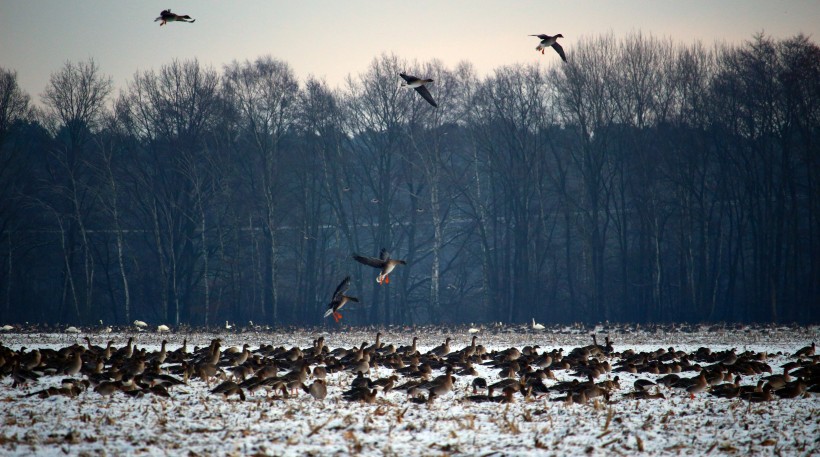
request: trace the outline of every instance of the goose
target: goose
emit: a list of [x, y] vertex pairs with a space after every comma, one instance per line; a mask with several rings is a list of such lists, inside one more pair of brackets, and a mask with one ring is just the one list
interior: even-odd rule
[[439, 107], [425, 86], [427, 84], [433, 82], [433, 79], [422, 79], [415, 76], [404, 74], [406, 73], [399, 73], [399, 76], [406, 81], [402, 83], [402, 87], [409, 87], [414, 89], [429, 103], [434, 107]]
[[723, 398], [732, 399], [738, 396], [740, 392], [740, 385], [741, 377], [737, 375], [732, 383], [725, 383], [712, 386], [708, 393], [716, 397]]
[[686, 389], [689, 394], [691, 399], [694, 399], [696, 393], [700, 393], [706, 391], [709, 385], [706, 378], [704, 371], [701, 371], [698, 377], [694, 381], [691, 385], [689, 385]]
[[156, 18], [154, 22], [160, 22], [160, 26], [164, 25], [168, 22], [181, 22], [192, 23], [196, 21], [188, 15], [179, 15], [172, 13], [170, 9], [165, 10], [161, 11], [160, 16]]
[[546, 327], [542, 324], [538, 323], [537, 324], [534, 318], [532, 318], [532, 329], [538, 331], [546, 329], [544, 328]]
[[390, 377], [384, 378], [380, 378], [373, 381], [368, 386], [384, 392], [389, 392], [393, 387], [399, 378], [395, 375], [391, 375]]
[[335, 322], [339, 322], [342, 317], [341, 313], [338, 312], [348, 301], [359, 302], [359, 299], [345, 294], [349, 287], [350, 283], [350, 276], [346, 276], [337, 287], [332, 297], [331, 301], [327, 306], [327, 310], [324, 314], [325, 319], [329, 316], [333, 315]]
[[309, 387], [304, 385], [302, 386], [303, 390], [308, 393], [316, 400], [321, 401], [325, 399], [327, 395], [327, 389], [325, 381], [321, 379], [316, 379]]
[[133, 325], [140, 329], [147, 327], [148, 324], [146, 322], [139, 320], [135, 320], [133, 323]]
[[0, 331], [4, 331], [5, 332], [13, 330], [15, 328], [11, 325], [7, 324], [2, 327], [0, 327]]
[[480, 389], [486, 389], [487, 387], [487, 382], [485, 378], [481, 377], [475, 377], [472, 382], [471, 385], [473, 390], [473, 394], [474, 394]]
[[746, 395], [742, 396], [742, 398], [754, 403], [761, 402], [771, 401], [773, 399], [772, 392], [772, 386], [768, 384], [763, 386], [762, 391], [758, 391], [752, 392]]
[[167, 325], [163, 324], [162, 324], [157, 327], [157, 332], [160, 333], [165, 333], [170, 331], [170, 329]]
[[656, 383], [646, 379], [636, 379], [633, 384], [636, 391], [646, 391], [650, 390], [654, 386], [656, 386]]
[[363, 371], [358, 371], [356, 377], [351, 382], [350, 387], [351, 389], [366, 388], [370, 387], [372, 382], [370, 378], [365, 377]]
[[812, 344], [804, 347], [795, 352], [794, 357], [801, 358], [805, 357], [809, 358], [815, 355], [816, 349], [816, 343], [812, 341]]
[[80, 333], [80, 331], [77, 327], [73, 326], [70, 326], [64, 330], [66, 331], [64, 332], [72, 334], [76, 334]]
[[787, 384], [783, 387], [775, 391], [775, 394], [779, 397], [783, 399], [791, 399], [796, 398], [801, 395], [806, 391], [807, 386], [806, 382], [802, 378]]
[[427, 353], [440, 357], [444, 357], [450, 353], [450, 342], [453, 339], [447, 336], [443, 344], [432, 349]]
[[211, 393], [216, 394], [222, 394], [223, 398], [227, 398], [232, 395], [238, 395], [243, 402], [245, 399], [245, 395], [242, 389], [236, 382], [232, 381], [224, 381], [212, 390]]
[[374, 403], [378, 392], [376, 389], [369, 390], [366, 388], [361, 388], [359, 389], [354, 389], [347, 391], [342, 394], [343, 399], [353, 402], [361, 402], [370, 404]]
[[536, 51], [540, 51], [544, 55], [544, 51], [547, 47], [551, 47], [557, 52], [564, 62], [568, 62], [567, 61], [563, 48], [557, 43], [557, 38], [564, 38], [562, 34], [559, 34], [552, 36], [544, 34], [530, 35], [542, 40], [536, 48]]
[[664, 399], [665, 397], [657, 388], [655, 393], [652, 393], [648, 390], [638, 390], [625, 394], [623, 398], [636, 399]]
[[792, 379], [789, 373], [790, 368], [789, 364], [784, 367], [784, 371], [782, 375], [777, 374], [764, 377], [762, 379], [767, 381], [767, 385], [771, 386], [772, 390], [777, 390], [784, 387], [787, 383], [791, 381]]
[[380, 269], [380, 272], [376, 279], [377, 283], [382, 284], [389, 284], [389, 279], [388, 275], [392, 272], [397, 265], [406, 265], [406, 261], [398, 259], [391, 259], [390, 254], [386, 249], [382, 248], [380, 252], [379, 258], [368, 257], [357, 254], [353, 254], [353, 259], [365, 265]]

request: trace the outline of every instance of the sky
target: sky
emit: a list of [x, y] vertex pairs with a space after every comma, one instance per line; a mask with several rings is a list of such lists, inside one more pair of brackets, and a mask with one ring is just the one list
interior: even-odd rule
[[[820, 35], [820, 1], [699, 0], [677, 1], [586, 1], [416, 0], [412, 2], [387, 0], [198, 1], [0, 0], [0, 68], [17, 71], [19, 85], [38, 103], [52, 73], [59, 71], [67, 61], [78, 62], [93, 58], [118, 89], [126, 87], [137, 71], [156, 69], [176, 59], [195, 59], [220, 71], [225, 64], [269, 55], [287, 62], [301, 80], [310, 75], [326, 80], [331, 87], [342, 87], [347, 76], [365, 72], [373, 58], [385, 53], [420, 62], [438, 59], [451, 68], [463, 60], [471, 62], [482, 77], [503, 65], [538, 62], [551, 66], [559, 59], [556, 53], [539, 54], [535, 50], [538, 40], [527, 34], [563, 34], [562, 46], [571, 56], [573, 41], [610, 33], [617, 37], [638, 31], [678, 42], [741, 43], [760, 31], [778, 39], [804, 33], [817, 42]], [[197, 19], [194, 24], [172, 23], [161, 27], [154, 20], [165, 8]]]

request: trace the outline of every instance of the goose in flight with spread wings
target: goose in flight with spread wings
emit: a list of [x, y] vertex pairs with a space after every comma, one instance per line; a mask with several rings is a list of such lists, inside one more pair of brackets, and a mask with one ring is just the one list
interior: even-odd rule
[[552, 36], [544, 34], [531, 35], [542, 40], [536, 48], [536, 51], [541, 51], [542, 54], [544, 54], [544, 50], [548, 47], [552, 47], [559, 55], [565, 63], [567, 60], [563, 49], [557, 42], [557, 38], [564, 38], [562, 34], [559, 34]]
[[179, 15], [172, 13], [170, 9], [166, 9], [161, 12], [159, 17], [155, 18], [155, 22], [160, 21], [160, 26], [164, 25], [168, 22], [184, 22], [191, 23], [195, 22], [195, 19], [191, 19], [190, 15]]
[[379, 258], [376, 258], [353, 254], [353, 258], [357, 261], [365, 265], [380, 269], [380, 272], [376, 280], [379, 284], [389, 284], [389, 275], [398, 264], [406, 265], [406, 261], [397, 259], [391, 259], [388, 251], [383, 248], [380, 253]]
[[327, 306], [327, 310], [324, 315], [325, 318], [332, 315], [337, 323], [343, 316], [338, 312], [348, 301], [359, 302], [359, 299], [345, 294], [349, 287], [350, 283], [350, 276], [346, 276], [337, 287], [334, 293], [331, 301]]
[[428, 90], [425, 86], [427, 84], [433, 82], [433, 79], [423, 79], [403, 73], [398, 74], [404, 79], [403, 87], [409, 87], [414, 89], [428, 102], [434, 107], [438, 106], [436, 102]]

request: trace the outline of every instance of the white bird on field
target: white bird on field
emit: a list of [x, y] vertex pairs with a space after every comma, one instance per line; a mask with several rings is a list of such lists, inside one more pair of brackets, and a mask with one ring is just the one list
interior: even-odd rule
[[533, 317], [532, 322], [532, 328], [535, 330], [544, 330], [545, 328], [545, 326], [539, 323], [536, 323], [535, 319]]
[[162, 324], [157, 327], [157, 332], [162, 333], [171, 331], [170, 330], [170, 329], [167, 325], [163, 324]]
[[475, 327], [472, 327], [468, 329], [468, 333], [473, 334], [480, 332], [480, 329]]
[[71, 327], [66, 328], [65, 332], [68, 333], [72, 333], [76, 334], [81, 332], [80, 331], [77, 327], [73, 326], [69, 326]]
[[8, 324], [7, 324], [2, 327], [0, 327], [0, 330], [5, 331], [10, 331], [14, 329], [14, 327]]
[[233, 327], [226, 319], [225, 324], [225, 329], [228, 330], [232, 329]]
[[146, 322], [139, 320], [135, 320], [132, 324], [139, 328], [143, 328], [147, 327], [148, 324]]

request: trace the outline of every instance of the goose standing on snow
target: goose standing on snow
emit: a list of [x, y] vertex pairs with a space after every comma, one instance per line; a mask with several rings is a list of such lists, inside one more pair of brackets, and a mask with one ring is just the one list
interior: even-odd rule
[[388, 276], [397, 265], [406, 265], [406, 261], [397, 259], [391, 259], [389, 252], [382, 248], [379, 258], [370, 257], [353, 254], [353, 258], [357, 261], [365, 265], [380, 269], [380, 272], [376, 280], [379, 284], [389, 284], [389, 280]]
[[540, 51], [544, 55], [544, 50], [548, 47], [552, 47], [560, 56], [565, 63], [567, 60], [563, 49], [557, 42], [557, 38], [564, 38], [562, 34], [559, 34], [552, 36], [544, 34], [532, 35], [528, 36], [534, 36], [542, 40], [536, 48], [536, 51]]
[[337, 323], [343, 316], [337, 311], [340, 309], [349, 301], [359, 302], [358, 298], [345, 295], [345, 294], [349, 287], [350, 283], [350, 276], [347, 276], [337, 287], [334, 293], [331, 301], [327, 306], [327, 310], [324, 315], [325, 318], [332, 315]]
[[404, 87], [409, 87], [414, 89], [428, 102], [434, 107], [438, 106], [430, 93], [424, 85], [433, 82], [433, 79], [423, 79], [410, 75], [404, 73], [400, 73], [399, 75], [406, 81], [401, 85]]
[[532, 322], [532, 329], [540, 331], [545, 329], [545, 326], [539, 323], [536, 323], [535, 319], [533, 317]]
[[168, 22], [183, 22], [192, 23], [196, 21], [188, 15], [179, 15], [172, 13], [170, 9], [166, 9], [161, 12], [159, 17], [155, 18], [155, 22], [160, 21], [160, 26], [164, 25]]

